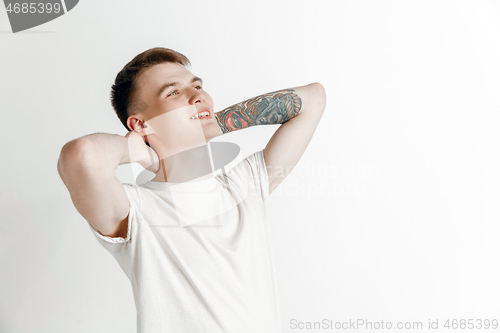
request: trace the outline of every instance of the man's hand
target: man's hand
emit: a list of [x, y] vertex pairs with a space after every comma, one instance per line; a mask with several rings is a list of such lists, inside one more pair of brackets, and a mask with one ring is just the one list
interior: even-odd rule
[[156, 173], [159, 169], [159, 159], [158, 155], [155, 150], [148, 146], [145, 142], [142, 136], [134, 131], [130, 131], [124, 136], [127, 140], [128, 147], [130, 159], [131, 162], [136, 162], [146, 169], [154, 173]]

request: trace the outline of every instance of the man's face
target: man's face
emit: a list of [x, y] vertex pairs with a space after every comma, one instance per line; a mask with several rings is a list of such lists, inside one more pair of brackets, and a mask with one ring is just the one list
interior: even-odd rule
[[[133, 119], [139, 119], [147, 125], [143, 132], [148, 135], [148, 139], [153, 148], [166, 150], [170, 153], [175, 153], [202, 145], [220, 133], [220, 129], [215, 118], [213, 101], [209, 94], [203, 90], [201, 79], [192, 74], [187, 68], [177, 63], [162, 63], [147, 69], [141, 74], [138, 80], [138, 86], [137, 97], [147, 104], [147, 108], [141, 112], [129, 117], [129, 121]], [[210, 116], [193, 119], [200, 111], [208, 111]]]

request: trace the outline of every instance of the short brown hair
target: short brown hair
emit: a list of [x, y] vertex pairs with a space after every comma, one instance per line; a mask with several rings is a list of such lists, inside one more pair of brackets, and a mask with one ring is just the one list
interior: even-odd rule
[[140, 53], [127, 64], [123, 68], [117, 75], [115, 81], [111, 89], [111, 103], [119, 119], [128, 131], [131, 131], [127, 126], [127, 121], [128, 117], [144, 109], [148, 105], [143, 101], [139, 100], [136, 94], [138, 87], [138, 78], [145, 69], [158, 64], [169, 62], [178, 63], [186, 67], [191, 66], [187, 57], [180, 53], [170, 49], [161, 47], [155, 47]]

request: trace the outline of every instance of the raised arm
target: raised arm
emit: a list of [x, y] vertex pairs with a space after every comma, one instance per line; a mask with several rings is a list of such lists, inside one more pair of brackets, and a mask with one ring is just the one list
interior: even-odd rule
[[60, 156], [57, 165], [59, 175], [70, 192], [71, 198], [78, 212], [96, 229], [103, 235], [113, 237], [126, 237], [128, 224], [129, 202], [122, 185], [115, 175], [115, 171], [118, 165], [135, 162], [139, 163], [150, 170], [156, 170], [158, 166], [156, 153], [144, 143], [140, 135], [132, 131], [125, 136], [103, 133], [96, 133], [73, 140], [65, 144], [61, 150]]
[[223, 134], [256, 125], [282, 124], [271, 138], [263, 151], [270, 183], [269, 194], [282, 182], [295, 166], [303, 154], [313, 135], [324, 111], [326, 104], [326, 96], [323, 86], [317, 82], [309, 85], [276, 91], [255, 97], [229, 107], [219, 112], [215, 116]]

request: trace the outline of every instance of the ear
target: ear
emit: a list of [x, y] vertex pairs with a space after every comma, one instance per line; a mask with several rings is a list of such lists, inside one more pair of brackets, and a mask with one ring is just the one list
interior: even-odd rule
[[127, 128], [128, 126], [129, 130], [134, 131], [140, 134], [142, 133], [140, 125], [142, 123], [141, 119], [138, 118], [134, 116], [130, 116], [127, 120]]
[[134, 116], [130, 116], [127, 120], [127, 122], [128, 128], [134, 131], [142, 136], [147, 135], [154, 133], [153, 129], [152, 129], [151, 125], [147, 124], [141, 119]]

